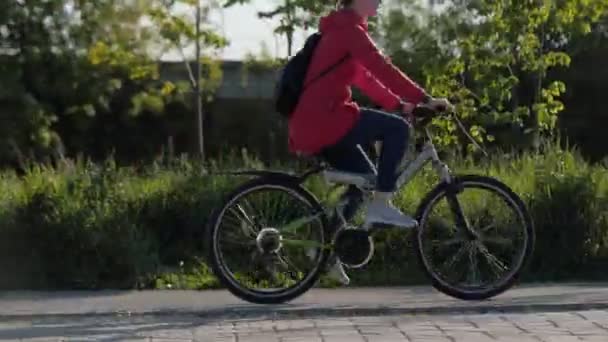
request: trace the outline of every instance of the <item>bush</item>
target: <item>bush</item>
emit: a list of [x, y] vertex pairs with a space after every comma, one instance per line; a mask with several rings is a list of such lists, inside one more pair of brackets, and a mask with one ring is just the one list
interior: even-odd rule
[[[110, 161], [100, 165], [80, 161], [55, 168], [34, 166], [22, 178], [9, 171], [0, 175], [0, 265], [5, 272], [0, 281], [0, 288], [64, 289], [131, 288], [153, 287], [172, 288], [215, 288], [220, 286], [205, 264], [203, 246], [203, 227], [214, 205], [218, 204], [223, 195], [245, 179], [204, 173], [198, 163], [183, 160], [168, 163], [158, 163], [142, 168], [118, 168]], [[565, 150], [549, 144], [543, 154], [499, 155], [483, 162], [454, 158], [449, 165], [458, 173], [479, 173], [497, 177], [513, 188], [529, 206], [534, 219], [537, 233], [536, 249], [525, 279], [535, 281], [606, 278], [604, 270], [608, 257], [607, 175], [605, 166], [587, 164], [575, 150]], [[371, 263], [361, 270], [350, 272], [355, 285], [396, 285], [426, 283], [409, 242], [409, 237], [397, 230], [379, 232], [375, 235], [376, 251]], [[434, 174], [428, 169], [412, 181], [397, 199], [397, 203], [410, 212], [414, 211], [420, 199], [437, 182]], [[231, 157], [207, 167], [212, 170], [265, 166], [245, 155]], [[313, 178], [306, 185], [324, 201], [332, 197], [319, 178]]]
[[220, 178], [210, 178], [186, 164], [172, 168], [152, 167], [146, 170], [118, 169], [111, 162], [99, 167], [92, 164], [78, 164], [74, 168], [54, 169], [34, 167], [22, 180], [8, 174], [1, 178], [4, 191], [2, 199], [0, 225], [2, 232], [1, 262], [13, 277], [0, 279], [1, 287], [70, 288], [100, 288], [104, 287], [127, 288], [147, 286], [155, 280], [150, 277], [163, 270], [163, 265], [177, 265], [180, 260], [200, 251], [202, 242], [201, 235], [208, 209], [218, 200], [222, 190], [228, 187]]

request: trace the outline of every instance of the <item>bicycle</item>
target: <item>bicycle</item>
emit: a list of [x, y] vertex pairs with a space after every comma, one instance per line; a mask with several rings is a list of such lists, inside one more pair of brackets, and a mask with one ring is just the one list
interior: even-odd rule
[[[352, 215], [344, 217], [344, 209], [355, 202], [355, 213], [370, 200], [370, 193], [374, 188], [375, 168], [367, 154], [360, 148], [373, 170], [374, 174], [356, 174], [332, 169], [321, 163], [299, 175], [288, 172], [268, 170], [250, 170], [225, 172], [225, 174], [255, 176], [229, 194], [211, 215], [206, 232], [206, 245], [212, 270], [223, 285], [234, 295], [246, 301], [261, 304], [283, 303], [298, 297], [314, 286], [330, 261], [338, 261], [352, 269], [360, 268], [370, 261], [374, 252], [372, 234], [378, 227], [352, 226]], [[412, 178], [430, 161], [440, 180], [422, 199], [418, 205], [415, 216], [419, 224], [413, 231], [413, 244], [419, 261], [435, 289], [447, 295], [464, 300], [483, 300], [503, 293], [514, 285], [532, 253], [535, 240], [534, 226], [527, 208], [521, 198], [502, 182], [492, 177], [472, 174], [455, 175], [439, 157], [427, 125], [438, 113], [421, 105], [412, 112], [419, 122], [415, 125], [424, 127], [425, 135], [423, 147], [415, 158], [399, 168], [398, 187], [402, 191]], [[303, 184], [310, 176], [321, 173], [327, 183], [334, 186], [348, 186], [360, 190], [364, 197], [356, 199], [344, 195], [336, 205], [324, 207], [315, 196]], [[262, 217], [258, 207], [252, 205], [250, 197], [274, 192], [286, 196], [281, 200], [264, 202], [288, 217], [278, 223]], [[477, 206], [463, 206], [463, 196], [474, 190], [483, 190], [498, 196], [500, 201], [493, 203], [483, 202]], [[502, 204], [514, 212], [520, 231], [507, 237], [495, 237], [491, 233], [499, 233], [498, 223], [510, 227], [512, 222], [504, 220], [505, 208], [497, 208]], [[432, 210], [441, 204], [444, 198], [448, 206], [438, 211], [454, 218], [456, 227], [450, 225], [445, 233], [437, 231], [439, 227], [444, 227], [443, 220], [431, 218]], [[503, 253], [491, 254], [489, 247], [516, 245], [517, 241], [519, 248], [508, 264]], [[230, 223], [252, 241], [241, 240], [234, 235], [220, 236], [223, 225]], [[252, 272], [239, 272], [225, 266], [229, 258], [244, 267], [261, 265], [260, 269]], [[494, 276], [476, 284], [483, 266], [490, 269]], [[452, 250], [461, 246], [450, 259], [443, 260], [433, 253]], [[474, 220], [482, 226], [475, 229], [472, 221], [464, 213], [470, 209], [477, 209]], [[294, 261], [313, 261], [313, 265], [304, 273]], [[464, 273], [456, 267], [466, 255], [469, 259]], [[234, 246], [225, 253], [220, 252], [220, 242]], [[297, 230], [307, 233], [305, 239], [293, 238]], [[276, 287], [266, 290], [255, 289], [255, 284]], [[290, 247], [300, 252], [296, 255], [287, 255]], [[485, 263], [480, 263], [476, 255], [485, 256]], [[276, 288], [277, 284], [290, 285], [285, 288]], [[295, 271], [285, 271], [286, 267], [294, 267]], [[457, 119], [454, 112], [451, 117]]]

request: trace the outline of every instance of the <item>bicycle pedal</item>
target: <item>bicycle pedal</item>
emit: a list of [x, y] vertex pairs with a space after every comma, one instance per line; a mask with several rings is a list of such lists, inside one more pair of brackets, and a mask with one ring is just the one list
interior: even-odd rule
[[379, 229], [386, 229], [395, 228], [396, 226], [391, 224], [385, 223], [372, 223], [371, 225], [370, 223], [370, 228], [374, 229], [378, 228]]
[[379, 222], [375, 222], [373, 223], [369, 223], [363, 227], [366, 230], [370, 231], [378, 229], [378, 230], [393, 229], [408, 229], [412, 228], [410, 227], [405, 228], [398, 225], [387, 223]]

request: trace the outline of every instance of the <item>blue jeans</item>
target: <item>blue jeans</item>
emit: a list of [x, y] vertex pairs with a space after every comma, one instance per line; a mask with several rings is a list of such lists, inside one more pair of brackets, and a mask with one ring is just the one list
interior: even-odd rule
[[381, 141], [382, 145], [377, 168], [378, 173], [376, 185], [376, 190], [382, 192], [392, 192], [396, 191], [397, 168], [404, 155], [409, 135], [409, 124], [400, 116], [371, 109], [362, 109], [360, 119], [351, 130], [338, 142], [322, 151], [321, 156], [334, 168], [345, 171], [360, 173], [373, 173], [368, 163], [357, 147], [358, 143], [365, 151], [370, 150], [370, 146], [376, 141]]

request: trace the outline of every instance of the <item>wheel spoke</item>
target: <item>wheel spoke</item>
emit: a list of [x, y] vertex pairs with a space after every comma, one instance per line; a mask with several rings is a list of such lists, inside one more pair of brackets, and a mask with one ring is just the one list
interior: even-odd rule
[[450, 259], [442, 264], [440, 267], [441, 270], [452, 270], [453, 267], [456, 262], [466, 253], [468, 249], [467, 246], [463, 245], [454, 256]]
[[[290, 258], [283, 254], [277, 254], [277, 257], [286, 268], [286, 272], [292, 280], [297, 281], [298, 281], [298, 279], [297, 275], [301, 274], [305, 274], [290, 260]], [[294, 277], [294, 275], [290, 270], [289, 272], [289, 267], [291, 267], [296, 271], [296, 275]]]
[[249, 236], [256, 236], [259, 231], [259, 227], [257, 227], [251, 218], [247, 214], [244, 210], [240, 204], [236, 204], [236, 209], [230, 208], [229, 211], [233, 213], [233, 214], [242, 221], [240, 226], [244, 233]]
[[281, 282], [281, 280], [278, 274], [279, 272], [277, 271], [277, 267], [276, 263], [266, 262], [264, 266], [266, 271], [270, 276], [273, 282], [272, 284], [276, 286], [280, 286]]
[[258, 220], [263, 219], [263, 217], [259, 211], [255, 206], [251, 204], [249, 200], [245, 199], [243, 199], [243, 204], [249, 208], [254, 215], [253, 217], [250, 217], [250, 221], [253, 223], [254, 227], [258, 229], [258, 233], [260, 228], [263, 224], [267, 226], [267, 222], [261, 222]]
[[301, 248], [314, 248], [329, 249], [331, 248], [331, 244], [326, 244], [324, 245], [320, 243], [313, 240], [293, 239], [289, 239], [283, 238], [282, 241], [283, 245], [287, 246], [291, 246]]
[[485, 226], [480, 229], [479, 230], [480, 233], [485, 233], [491, 229], [496, 227], [496, 223], [494, 222]]
[[[515, 245], [514, 239], [517, 239], [518, 237], [509, 236], [509, 237], [500, 236], [499, 232], [496, 234], [486, 234], [489, 229], [485, 229], [481, 235], [480, 240], [485, 243], [505, 247], [509, 247]], [[499, 230], [503, 232], [509, 234], [510, 232], [517, 231], [517, 229], [513, 229], [514, 224], [510, 224], [512, 225], [508, 225]], [[496, 224], [492, 224], [492, 228], [496, 228]], [[488, 227], [483, 227], [486, 228]]]
[[462, 237], [456, 237], [454, 238], [442, 240], [432, 240], [432, 244], [435, 246], [440, 247], [449, 247], [457, 244], [462, 243], [465, 241]]
[[281, 232], [294, 233], [299, 228], [309, 223], [319, 219], [323, 213], [320, 213], [306, 217], [303, 217], [292, 221], [284, 225], [279, 229]]
[[237, 211], [240, 215], [240, 217], [246, 221], [252, 228], [258, 228], [257, 226], [251, 217], [247, 213], [242, 206], [243, 205], [237, 204], [236, 205]]
[[225, 220], [224, 225], [228, 226], [235, 227], [242, 230], [242, 232], [246, 235], [250, 235], [246, 232], [250, 230], [250, 228], [245, 226], [244, 231], [242, 226], [243, 224], [248, 225], [248, 223], [239, 217], [241, 216], [239, 215], [231, 208], [229, 209], [228, 209], [225, 216], [224, 217]]
[[479, 273], [477, 253], [477, 248], [475, 248], [474, 244], [468, 245], [469, 268], [469, 272], [467, 275], [467, 280], [469, 284], [474, 286], [478, 285], [481, 280], [480, 273]]
[[[493, 271], [500, 270], [504, 272], [508, 272], [509, 268], [500, 260], [488, 250], [486, 246], [480, 243], [478, 248], [481, 253], [486, 259], [490, 266], [492, 266]], [[496, 276], [500, 277], [501, 275], [502, 274], [495, 273]]]
[[[447, 294], [462, 299], [485, 299], [503, 292], [513, 284], [513, 280], [524, 265], [534, 243], [533, 227], [529, 223], [527, 209], [519, 197], [503, 184], [489, 177], [479, 176], [454, 177], [458, 183], [450, 185], [443, 185], [439, 192], [422, 204], [420, 224], [417, 234], [418, 250], [424, 266], [433, 279], [435, 288]], [[456, 233], [446, 229], [441, 219], [455, 220], [455, 224], [450, 222]], [[458, 192], [457, 197], [450, 186], [455, 186]]]
[[221, 238], [221, 242], [226, 242], [237, 245], [252, 246], [256, 245], [256, 241], [252, 240], [248, 241], [238, 237], [231, 233], [225, 233]]
[[482, 242], [496, 245], [505, 246], [511, 246], [513, 245], [513, 241], [511, 239], [503, 237], [483, 237], [481, 240]]

